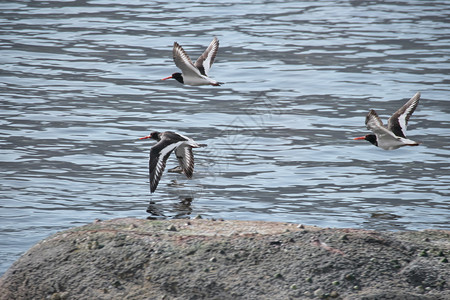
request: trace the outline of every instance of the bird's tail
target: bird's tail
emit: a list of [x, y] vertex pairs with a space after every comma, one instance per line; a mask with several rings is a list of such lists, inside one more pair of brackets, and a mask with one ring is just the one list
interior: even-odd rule
[[418, 142], [405, 138], [402, 138], [401, 140], [405, 145], [406, 146], [417, 146], [421, 144], [422, 143]]

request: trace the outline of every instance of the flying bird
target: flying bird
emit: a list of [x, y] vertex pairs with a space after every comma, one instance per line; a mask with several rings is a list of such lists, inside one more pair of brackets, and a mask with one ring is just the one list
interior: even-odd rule
[[382, 121], [373, 109], [369, 111], [365, 122], [367, 129], [371, 130], [374, 134], [370, 134], [360, 137], [354, 138], [354, 140], [366, 140], [375, 145], [385, 150], [392, 150], [397, 149], [403, 146], [418, 146], [419, 143], [406, 138], [406, 130], [408, 121], [418, 105], [420, 97], [420, 92], [417, 92], [410, 100], [399, 109], [389, 118], [387, 127], [383, 125]]
[[153, 139], [159, 142], [150, 149], [149, 168], [150, 188], [151, 194], [155, 191], [161, 178], [166, 165], [166, 161], [174, 150], [182, 171], [188, 178], [192, 178], [194, 167], [194, 158], [192, 148], [204, 147], [206, 144], [199, 144], [190, 138], [171, 131], [161, 132], [155, 131], [144, 137], [139, 139]]
[[181, 69], [182, 73], [177, 72], [168, 77], [161, 79], [164, 80], [170, 79], [172, 78], [183, 84], [195, 86], [206, 85], [220, 86], [222, 83], [216, 81], [208, 77], [209, 71], [215, 59], [219, 46], [219, 41], [215, 36], [214, 38], [208, 47], [200, 57], [199, 57], [194, 64], [182, 47], [176, 42], [174, 42], [173, 51], [173, 59], [177, 67]]

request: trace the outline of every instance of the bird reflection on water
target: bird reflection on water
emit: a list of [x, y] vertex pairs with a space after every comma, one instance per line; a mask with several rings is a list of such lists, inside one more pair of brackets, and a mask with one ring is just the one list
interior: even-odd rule
[[[178, 201], [174, 202], [168, 210], [167, 207], [163, 207], [163, 205], [152, 200], [150, 200], [146, 212], [150, 215], [146, 218], [150, 220], [161, 219], [188, 219], [192, 213], [192, 209], [191, 205], [194, 198], [191, 196], [178, 196]], [[163, 213], [164, 210], [167, 213]]]

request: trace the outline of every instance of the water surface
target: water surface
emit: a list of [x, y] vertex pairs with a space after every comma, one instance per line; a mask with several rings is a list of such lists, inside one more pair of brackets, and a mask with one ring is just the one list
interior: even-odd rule
[[[207, 218], [282, 221], [322, 226], [393, 230], [449, 229], [450, 143], [450, 79], [450, 8], [447, 1], [264, 1], [212, 1], [164, 2], [103, 0], [99, 1], [12, 1], [0, 4], [1, 97], [0, 260], [1, 274], [26, 250], [38, 241], [57, 231], [102, 219], [122, 217], [192, 217], [199, 214]], [[155, 130], [174, 130], [209, 146], [195, 150], [196, 166], [193, 180], [188, 180], [179, 174], [165, 173], [156, 192], [150, 196], [148, 184], [148, 155], [152, 142], [137, 139]], [[372, 107], [385, 120], [417, 91], [422, 93], [421, 101], [409, 124], [408, 137], [422, 143], [419, 147], [406, 147], [393, 151], [386, 151], [352, 138], [366, 134], [365, 116]], [[220, 87], [191, 87], [160, 79], [177, 71], [171, 58], [173, 41], [178, 41], [195, 60], [214, 37], [220, 40], [219, 53], [210, 76], [226, 84]], [[177, 165], [172, 156], [167, 168]]]

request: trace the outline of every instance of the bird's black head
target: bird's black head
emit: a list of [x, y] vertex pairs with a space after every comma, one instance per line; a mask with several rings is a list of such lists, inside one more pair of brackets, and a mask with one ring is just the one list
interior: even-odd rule
[[182, 74], [177, 72], [178, 73], [173, 73], [172, 76], [172, 78], [176, 79], [179, 82], [183, 84], [184, 84], [184, 82]]
[[172, 78], [177, 80], [179, 82], [183, 84], [184, 84], [184, 82], [183, 78], [182, 73], [176, 72], [177, 73], [173, 73], [172, 75], [162, 79], [161, 80], [173, 79]]
[[360, 137], [354, 138], [354, 140], [366, 140], [373, 144], [373, 145], [378, 146], [377, 138], [375, 134], [367, 134], [367, 135]]
[[378, 144], [377, 139], [375, 134], [369, 134], [365, 136], [365, 140], [369, 141], [371, 143], [376, 146], [378, 146]]
[[157, 140], [161, 139], [159, 137], [159, 132], [157, 131], [155, 131], [151, 133], [150, 136], [151, 139]]
[[160, 139], [160, 133], [156, 131], [152, 132], [151, 131], [150, 135], [140, 138], [141, 139], [153, 139], [159, 141]]

